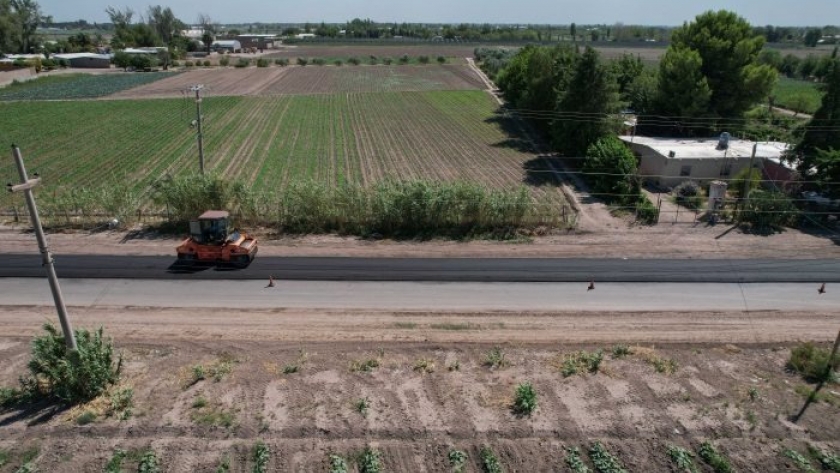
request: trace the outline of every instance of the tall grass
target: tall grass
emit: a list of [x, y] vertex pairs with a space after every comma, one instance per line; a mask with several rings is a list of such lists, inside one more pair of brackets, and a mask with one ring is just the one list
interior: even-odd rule
[[187, 175], [159, 181], [153, 185], [150, 203], [141, 205], [145, 199], [125, 186], [110, 184], [94, 189], [84, 188], [72, 189], [58, 197], [49, 195], [39, 196], [39, 203], [47, 224], [57, 226], [87, 226], [116, 218], [122, 223], [131, 223], [140, 214], [153, 214], [184, 231], [189, 220], [209, 209], [229, 210], [237, 224], [268, 227], [285, 234], [332, 233], [366, 236], [377, 235], [396, 238], [467, 237], [508, 238], [538, 229], [567, 228], [573, 226], [574, 212], [546, 198], [535, 198], [526, 186], [509, 189], [492, 189], [473, 182], [387, 181], [369, 187], [353, 184], [332, 186], [314, 181], [296, 181], [283, 188], [267, 192], [256, 192], [244, 183], [215, 176]]

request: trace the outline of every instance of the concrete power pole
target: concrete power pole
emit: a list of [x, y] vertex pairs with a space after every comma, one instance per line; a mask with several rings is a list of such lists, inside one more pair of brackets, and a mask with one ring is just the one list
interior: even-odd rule
[[69, 350], [76, 350], [77, 346], [74, 334], [68, 316], [54, 266], [54, 261], [49, 251], [38, 213], [32, 190], [40, 181], [37, 175], [35, 179], [28, 179], [22, 156], [18, 147], [12, 145], [13, 154], [22, 183], [18, 185], [7, 184], [10, 192], [23, 191], [42, 257], [43, 264], [46, 268], [50, 286], [65, 340], [66, 345]]
[[753, 169], [754, 160], [756, 156], [757, 150], [757, 143], [754, 143], [750, 159], [749, 164], [748, 172], [744, 184], [743, 193], [742, 212], [746, 211], [750, 192]]
[[205, 166], [203, 144], [202, 122], [201, 105], [202, 100], [200, 94], [204, 86], [200, 84], [195, 86], [191, 87], [191, 91], [195, 92], [196, 108], [196, 118], [195, 122], [197, 129], [197, 136], [199, 156], [200, 171], [202, 175], [205, 173]]

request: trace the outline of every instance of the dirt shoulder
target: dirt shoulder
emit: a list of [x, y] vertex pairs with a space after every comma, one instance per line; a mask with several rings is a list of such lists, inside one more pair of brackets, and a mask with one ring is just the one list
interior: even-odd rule
[[[709, 226], [703, 223], [660, 224], [654, 227], [634, 226], [616, 219], [615, 228], [601, 232], [575, 232], [532, 238], [517, 242], [479, 241], [462, 242], [438, 240], [425, 242], [384, 240], [377, 241], [331, 235], [315, 235], [272, 239], [264, 232], [255, 232], [260, 239], [260, 255], [277, 256], [414, 257], [530, 257], [563, 258], [833, 258], [840, 257], [840, 246], [828, 235], [813, 235], [793, 230], [766, 236], [746, 234], [729, 226]], [[140, 231], [136, 232], [98, 232], [51, 233], [48, 237], [50, 248], [56, 254], [172, 255], [181, 238]], [[8, 226], [0, 226], [0, 253], [38, 253], [37, 244], [33, 234]]]
[[[566, 446], [587, 450], [597, 439], [631, 472], [673, 471], [666, 449], [673, 444], [695, 451], [703, 440], [711, 440], [738, 471], [788, 471], [791, 462], [781, 454], [788, 447], [806, 456], [808, 445], [840, 453], [839, 395], [837, 385], [824, 388], [796, 424], [788, 418], [800, 411], [811, 386], [784, 369], [793, 338], [814, 338], [826, 347], [827, 326], [836, 326], [836, 314], [731, 313], [721, 314], [586, 314], [297, 312], [287, 311], [152, 311], [136, 308], [71, 308], [78, 326], [104, 325], [124, 357], [123, 388], [131, 388], [133, 406], [127, 419], [105, 415], [107, 399], [69, 410], [55, 410], [48, 405], [0, 411], [0, 450], [8, 455], [4, 472], [17, 470], [28, 452], [39, 471], [65, 472], [102, 471], [117, 448], [128, 452], [122, 471], [134, 470], [142, 451], [152, 449], [164, 472], [213, 472], [227, 456], [233, 471], [252, 471], [254, 445], [263, 440], [269, 449], [268, 471], [328, 471], [328, 456], [334, 453], [353, 463], [365, 446], [380, 451], [384, 471], [449, 472], [448, 451], [458, 448], [467, 454], [467, 471], [481, 471], [479, 453], [482, 447], [490, 447], [508, 472], [556, 471], [564, 462]], [[0, 386], [13, 386], [29, 359], [29, 342], [43, 320], [52, 318], [50, 308], [0, 308]], [[590, 353], [605, 350], [598, 370], [563, 376], [563, 364], [582, 349]], [[530, 381], [537, 394], [537, 410], [531, 415], [518, 415], [510, 410], [517, 385]], [[632, 348], [628, 356], [613, 355], [613, 346], [621, 341]], [[219, 375], [196, 380], [194, 366]], [[488, 366], [495, 347], [496, 366]]]

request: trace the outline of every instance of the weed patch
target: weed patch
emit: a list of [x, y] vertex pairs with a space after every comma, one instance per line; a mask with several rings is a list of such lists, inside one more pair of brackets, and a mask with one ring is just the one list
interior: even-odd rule
[[787, 448], [782, 453], [783, 456], [792, 460], [801, 471], [808, 473], [816, 473], [809, 460], [802, 455], [798, 452], [794, 450]]
[[215, 473], [229, 473], [230, 469], [230, 457], [226, 454], [224, 454], [221, 459], [219, 465], [216, 470]]
[[150, 449], [145, 452], [141, 458], [138, 467], [138, 473], [160, 473], [160, 469], [156, 455], [154, 451]]
[[484, 365], [492, 369], [497, 369], [502, 368], [508, 366], [508, 361], [504, 352], [500, 347], [494, 347], [487, 353], [485, 358]]
[[329, 455], [329, 473], [348, 473], [348, 466], [347, 462], [343, 457], [336, 455]]
[[382, 470], [381, 453], [377, 450], [368, 446], [364, 450], [361, 455], [359, 465], [359, 473], [380, 473]]
[[565, 378], [580, 373], [588, 372], [593, 374], [599, 372], [603, 358], [603, 351], [599, 350], [595, 352], [580, 351], [569, 355], [564, 356], [561, 366], [561, 373]]
[[485, 446], [480, 449], [479, 454], [481, 459], [481, 463], [484, 473], [503, 473], [504, 471], [497, 457], [490, 447]]
[[466, 462], [468, 458], [467, 454], [463, 451], [455, 449], [451, 449], [448, 454], [448, 460], [453, 473], [462, 473], [466, 465]]
[[705, 462], [717, 473], [729, 473], [733, 472], [730, 462], [725, 456], [718, 452], [710, 442], [706, 441], [701, 444], [698, 450], [698, 453], [701, 459]]
[[575, 473], [590, 473], [590, 469], [583, 463], [579, 449], [576, 447], [566, 447], [566, 454], [565, 461], [568, 467]]
[[694, 462], [694, 455], [689, 450], [673, 445], [669, 445], [667, 451], [670, 459], [680, 472], [685, 473], [698, 473], [697, 467]]
[[[215, 426], [227, 428], [232, 428], [236, 422], [236, 418], [234, 413], [219, 406], [210, 406], [206, 402], [197, 402], [201, 407], [194, 407], [194, 410], [191, 414], [191, 419], [197, 424], [207, 426]], [[203, 400], [200, 398], [195, 401]], [[195, 406], [196, 402], [192, 404]]]
[[[806, 342], [797, 346], [792, 350], [787, 365], [788, 369], [800, 374], [807, 382], [837, 382], [837, 373], [830, 369], [829, 350], [820, 348], [810, 342]], [[836, 356], [831, 365], [835, 367], [839, 360]]]
[[620, 344], [613, 346], [612, 351], [612, 355], [613, 359], [618, 359], [623, 358], [633, 353], [632, 352], [629, 346]]
[[267, 445], [260, 440], [254, 447], [252, 454], [254, 465], [252, 469], [252, 473], [266, 473], [270, 454]]
[[370, 405], [370, 401], [366, 398], [361, 398], [354, 402], [353, 406], [355, 410], [363, 416], [363, 417], [367, 417], [368, 412]]
[[421, 358], [416, 361], [414, 365], [414, 371], [426, 374], [433, 373], [435, 370], [435, 364], [434, 360], [430, 359]]
[[75, 419], [78, 425], [86, 425], [94, 422], [97, 418], [96, 414], [90, 411], [85, 411]]
[[355, 360], [351, 361], [350, 366], [350, 372], [370, 372], [379, 367], [380, 363], [378, 359], [372, 358], [364, 360]]
[[601, 443], [596, 441], [591, 447], [589, 451], [590, 460], [591, 459], [596, 471], [600, 473], [627, 473], [617, 458], [612, 455], [605, 449]]
[[120, 449], [116, 449], [113, 453], [111, 458], [105, 466], [104, 473], [122, 473], [122, 464], [127, 455], [125, 451]]
[[809, 444], [808, 447], [809, 454], [813, 456], [820, 464], [824, 470], [826, 470], [840, 473], [840, 455], [827, 453], [816, 447]]

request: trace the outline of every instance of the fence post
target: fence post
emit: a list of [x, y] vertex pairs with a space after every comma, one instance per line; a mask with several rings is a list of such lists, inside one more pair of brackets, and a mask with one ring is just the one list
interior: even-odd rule
[[13, 206], [14, 221], [15, 223], [19, 223], [19, 215], [18, 210], [16, 206]]
[[661, 216], [661, 212], [662, 202], [661, 195], [659, 195], [658, 200], [657, 215], [656, 222], [658, 225]]

